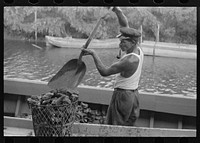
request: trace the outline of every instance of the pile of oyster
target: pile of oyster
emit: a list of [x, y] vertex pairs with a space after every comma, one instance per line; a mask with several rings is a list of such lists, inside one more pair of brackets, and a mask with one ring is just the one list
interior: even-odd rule
[[78, 101], [78, 93], [72, 92], [61, 90], [53, 90], [44, 94], [38, 95], [33, 95], [29, 98], [27, 99], [28, 103], [32, 104], [33, 105], [39, 105], [37, 106], [44, 105], [48, 106], [53, 105], [59, 105], [70, 104], [75, 102]]

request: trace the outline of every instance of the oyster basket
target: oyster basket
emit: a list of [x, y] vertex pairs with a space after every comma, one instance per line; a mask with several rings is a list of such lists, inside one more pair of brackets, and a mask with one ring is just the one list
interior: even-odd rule
[[35, 136], [71, 136], [72, 134], [72, 128], [74, 121], [75, 123], [76, 108], [78, 101], [75, 102], [71, 104], [57, 105], [37, 105], [29, 103], [28, 102], [30, 109], [31, 107], [33, 125]]

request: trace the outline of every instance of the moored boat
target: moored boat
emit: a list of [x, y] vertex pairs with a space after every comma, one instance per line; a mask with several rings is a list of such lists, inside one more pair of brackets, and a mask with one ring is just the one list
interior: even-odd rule
[[[45, 41], [47, 46], [50, 46], [62, 48], [80, 48], [86, 43], [87, 39], [81, 39], [69, 37], [62, 38], [62, 37], [45, 36]], [[88, 47], [88, 48], [92, 47], [90, 48], [117, 48], [119, 43], [119, 40], [117, 39], [111, 39], [103, 40], [93, 39]]]
[[[166, 57], [184, 58], [189, 59], [196, 59], [196, 55], [197, 47], [196, 45], [182, 44], [171, 43], [157, 42], [157, 43], [149, 41], [144, 41], [144, 42], [140, 44], [143, 50], [145, 55], [151, 55]], [[69, 37], [62, 38], [62, 37], [45, 36], [46, 45], [51, 47], [66, 48], [81, 48], [85, 43], [87, 39], [80, 39]], [[113, 39], [107, 39], [103, 40], [93, 39], [89, 45], [88, 48], [106, 48], [104, 49], [111, 48], [115, 48], [115, 49], [119, 47], [119, 39], [115, 38]]]
[[[140, 92], [140, 100], [141, 110], [140, 117], [135, 127], [112, 126], [100, 124], [75, 123], [73, 130], [75, 136], [141, 136], [196, 136], [196, 98], [192, 97], [184, 97], [169, 95], [163, 95], [148, 93]], [[25, 80], [17, 79], [4, 79], [4, 127], [6, 128], [4, 132], [6, 134], [9, 130], [19, 128], [24, 129], [24, 134], [33, 129], [32, 124], [32, 119], [27, 119], [19, 118], [21, 114], [25, 113], [30, 114], [30, 110], [27, 105], [26, 98], [32, 95], [36, 95], [50, 91], [51, 89], [48, 87], [46, 82]], [[102, 110], [106, 110], [111, 98], [112, 94], [112, 89], [104, 89], [92, 87], [84, 86], [78, 86], [79, 94], [79, 101], [95, 104]]]

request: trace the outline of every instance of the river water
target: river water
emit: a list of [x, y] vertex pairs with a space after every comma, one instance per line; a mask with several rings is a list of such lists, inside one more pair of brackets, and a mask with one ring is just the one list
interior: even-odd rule
[[[17, 78], [33, 80], [48, 81], [65, 63], [74, 58], [78, 58], [80, 51], [79, 47], [75, 49], [69, 48], [50, 48], [45, 46], [45, 43], [37, 43], [38, 46], [42, 47], [42, 49], [32, 46], [32, 43], [28, 42], [11, 40], [4, 40], [4, 77], [9, 78]], [[139, 90], [146, 92], [164, 94], [169, 94], [173, 96], [187, 96], [196, 97], [196, 60], [172, 58], [157, 57], [153, 60], [153, 56], [145, 56], [144, 63], [139, 86]], [[90, 56], [86, 56], [88, 57], [83, 57], [83, 60], [86, 64], [87, 70], [83, 80], [79, 85], [86, 85], [104, 88], [113, 88], [115, 76], [101, 77], [96, 68], [95, 67], [94, 62]], [[118, 49], [96, 49], [97, 52], [105, 65], [109, 66], [113, 62], [117, 61], [116, 56], [118, 53]]]

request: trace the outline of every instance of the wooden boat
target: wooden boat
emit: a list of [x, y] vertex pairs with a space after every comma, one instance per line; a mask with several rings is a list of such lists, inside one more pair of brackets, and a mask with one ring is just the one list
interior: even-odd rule
[[[66, 38], [59, 37], [45, 36], [46, 45], [49, 46], [64, 48], [80, 48], [86, 43], [87, 39], [81, 39], [69, 37], [64, 37]], [[88, 48], [92, 47], [90, 48], [117, 48], [119, 43], [119, 40], [117, 39], [111, 39], [103, 40], [93, 39], [88, 47]]]
[[[197, 46], [195, 45], [181, 44], [171, 43], [157, 42], [157, 43], [149, 41], [144, 41], [144, 42], [140, 44], [143, 50], [145, 55], [151, 55], [166, 57], [184, 58], [189, 59], [196, 59], [196, 54]], [[65, 38], [59, 37], [46, 36], [45, 35], [46, 45], [51, 47], [70, 48], [81, 48], [85, 43], [87, 39], [79, 39], [68, 37]], [[119, 39], [114, 38], [116, 39], [111, 39], [101, 40], [93, 39], [90, 44], [88, 48], [113, 48], [115, 49], [119, 47]]]
[[[114, 126], [99, 124], [78, 123], [74, 123], [73, 130], [73, 136], [123, 136], [136, 137], [140, 136], [149, 137], [153, 137], [157, 136], [164, 137], [184, 137], [182, 136], [195, 137], [196, 135], [196, 98], [192, 97], [177, 96], [167, 95], [163, 95], [148, 93], [140, 92], [140, 104], [141, 110], [140, 117], [137, 122], [136, 127]], [[30, 110], [26, 102], [26, 98], [32, 95], [36, 95], [50, 91], [51, 89], [48, 87], [46, 82], [17, 79], [8, 79], [4, 78], [4, 136], [29, 136], [33, 135], [33, 127], [32, 120], [28, 119], [20, 118], [21, 113], [25, 113], [30, 114]], [[90, 103], [98, 105], [98, 108], [102, 110], [106, 110], [111, 98], [113, 89], [105, 89], [86, 86], [79, 86], [78, 88], [79, 94], [79, 101]]]

